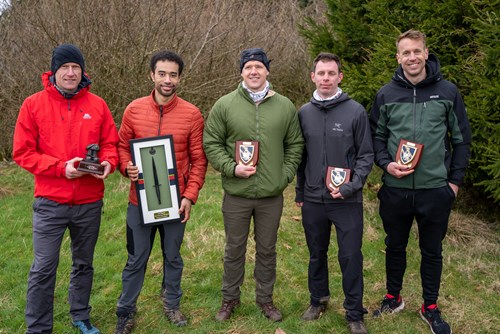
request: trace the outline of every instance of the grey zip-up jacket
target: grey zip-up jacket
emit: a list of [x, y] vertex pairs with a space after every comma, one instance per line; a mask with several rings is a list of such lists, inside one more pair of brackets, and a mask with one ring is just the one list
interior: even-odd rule
[[[367, 114], [363, 106], [349, 97], [345, 92], [337, 99], [326, 101], [318, 101], [313, 98], [299, 110], [299, 119], [305, 143], [303, 157], [297, 172], [296, 202], [308, 201], [318, 203], [332, 203], [340, 201], [351, 202], [362, 202], [362, 189], [367, 177], [371, 170], [374, 158], [371, 136]], [[345, 199], [333, 199], [325, 181], [328, 166], [351, 169], [351, 181], [340, 186], [340, 192]]]

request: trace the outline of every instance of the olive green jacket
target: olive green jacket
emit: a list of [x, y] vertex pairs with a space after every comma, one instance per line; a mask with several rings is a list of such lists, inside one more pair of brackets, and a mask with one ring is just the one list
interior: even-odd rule
[[[203, 142], [206, 155], [213, 168], [221, 172], [223, 190], [229, 194], [246, 198], [262, 198], [280, 195], [289, 183], [293, 180], [302, 156], [303, 146], [303, 140], [296, 110], [292, 102], [287, 98], [271, 90], [260, 104], [255, 104], [240, 83], [237, 89], [219, 99], [214, 105], [208, 117], [205, 125]], [[259, 142], [258, 161], [255, 174], [247, 179], [235, 177], [234, 172], [236, 167], [235, 154], [235, 144], [236, 140], [255, 140]]]

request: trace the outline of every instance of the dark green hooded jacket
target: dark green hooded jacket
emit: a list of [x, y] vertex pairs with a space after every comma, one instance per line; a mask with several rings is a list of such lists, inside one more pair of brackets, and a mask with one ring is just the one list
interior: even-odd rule
[[450, 182], [458, 186], [462, 184], [470, 156], [471, 133], [464, 103], [456, 86], [450, 82], [442, 78], [439, 61], [436, 56], [430, 54], [426, 63], [427, 78], [415, 85], [406, 79], [400, 65], [396, 71], [391, 82], [380, 89], [375, 98], [370, 117], [370, 121], [375, 157], [375, 163], [385, 171], [389, 163], [394, 161], [400, 138], [425, 145], [418, 165], [413, 173], [405, 177], [398, 179], [385, 172], [383, 178], [385, 185], [398, 188], [417, 189], [430, 189], [442, 187]]

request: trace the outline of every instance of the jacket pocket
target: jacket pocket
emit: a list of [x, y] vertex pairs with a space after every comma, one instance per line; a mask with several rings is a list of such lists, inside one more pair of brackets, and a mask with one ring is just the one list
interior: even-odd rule
[[452, 199], [455, 199], [456, 197], [455, 193], [449, 184], [450, 183], [448, 183], [445, 188], [446, 188], [448, 192]]

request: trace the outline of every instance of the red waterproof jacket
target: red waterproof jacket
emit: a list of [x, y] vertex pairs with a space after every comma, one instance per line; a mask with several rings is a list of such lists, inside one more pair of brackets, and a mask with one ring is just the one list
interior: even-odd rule
[[76, 157], [85, 158], [87, 152], [86, 147], [90, 144], [97, 143], [100, 147], [98, 154], [100, 161], [109, 161], [113, 172], [118, 163], [117, 146], [118, 139], [117, 130], [110, 111], [105, 101], [96, 95], [89, 92], [90, 81], [86, 75], [82, 75], [82, 87], [78, 93], [70, 98], [65, 98], [56, 88], [50, 79], [53, 73], [49, 71], [42, 74], [42, 82], [45, 89], [26, 98], [20, 110], [14, 133], [13, 152], [13, 159], [20, 166], [35, 175], [34, 197], [44, 197], [62, 204], [83, 204], [95, 202], [103, 198], [104, 194], [104, 182], [90, 175], [68, 180], [65, 176], [65, 163]]
[[[204, 124], [202, 114], [197, 107], [175, 95], [166, 105], [160, 106], [154, 100], [155, 89], [150, 95], [132, 101], [125, 110], [119, 132], [119, 143], [118, 147], [119, 157], [119, 170], [124, 176], [128, 162], [132, 161], [129, 140], [164, 135], [173, 135], [174, 147], [178, 177], [179, 190], [181, 197], [185, 197], [196, 203], [200, 190], [203, 186], [207, 167], [207, 160], [203, 150], [202, 143]], [[137, 198], [135, 182], [131, 182], [129, 197], [130, 202], [137, 205]]]

